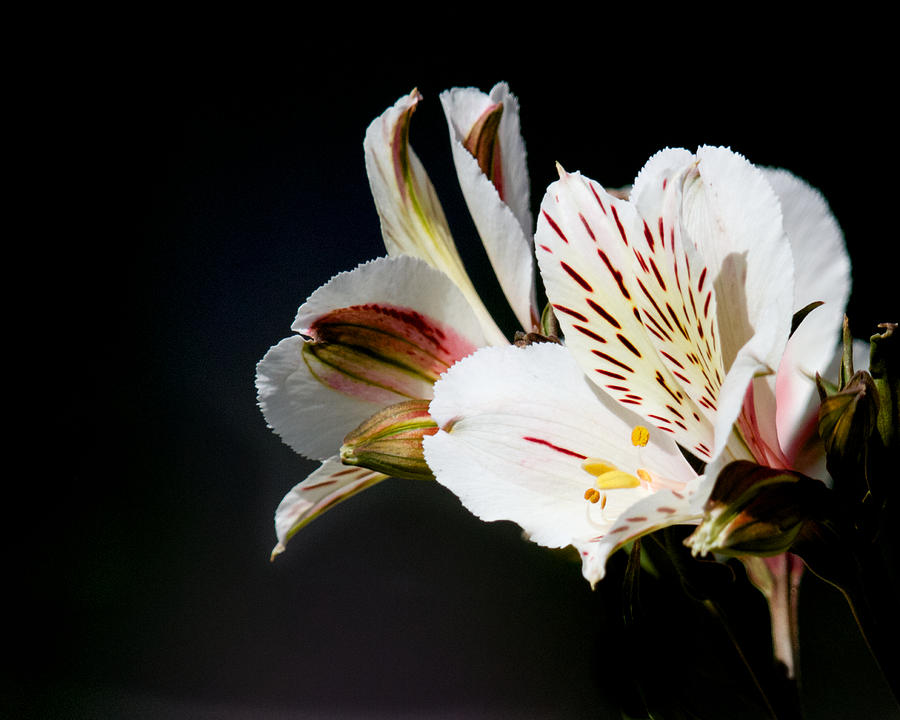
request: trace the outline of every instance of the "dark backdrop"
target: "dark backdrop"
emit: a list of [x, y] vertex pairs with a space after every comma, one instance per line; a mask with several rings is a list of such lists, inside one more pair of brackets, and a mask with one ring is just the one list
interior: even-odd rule
[[[529, 61], [462, 61], [432, 46], [428, 64], [411, 51], [398, 60], [380, 47], [289, 53], [275, 61], [238, 47], [224, 53], [170, 55], [162, 47], [130, 52], [126, 42], [114, 52], [93, 56], [84, 71], [63, 73], [54, 107], [67, 148], [56, 190], [78, 199], [69, 234], [59, 238], [60, 293], [50, 321], [58, 331], [44, 341], [60, 437], [30, 488], [35, 492], [11, 547], [25, 630], [15, 668], [4, 680], [4, 702], [13, 713], [55, 717], [299, 718], [314, 717], [619, 717], [612, 704], [617, 660], [597, 616], [599, 597], [563, 557], [520, 540], [515, 526], [477, 522], [445, 489], [389, 480], [305, 528], [277, 563], [269, 564], [273, 511], [284, 493], [315, 466], [291, 452], [267, 428], [254, 402], [254, 365], [272, 343], [287, 335], [297, 306], [332, 274], [384, 253], [363, 164], [362, 140], [367, 123], [416, 85], [425, 97], [412, 122], [412, 144], [431, 173], [460, 246], [480, 281], [490, 283], [455, 180], [438, 92], [458, 84], [488, 88], [505, 79], [520, 99], [535, 210], [558, 161], [612, 186], [629, 183], [651, 153], [665, 146], [729, 145], [756, 163], [787, 167], [824, 191], [846, 233], [856, 282], [849, 312], [856, 335], [867, 336], [896, 296], [876, 283], [896, 234], [884, 152], [895, 144], [884, 100], [817, 55], [707, 65], [668, 55], [646, 69], [630, 67], [634, 57], [574, 56], [558, 47], [537, 48]], [[804, 678], [814, 718], [839, 705], [876, 713], [887, 693], [836, 594], [813, 580], [804, 585]], [[49, 456], [64, 458], [63, 469], [49, 469]], [[677, 664], [677, 655], [647, 663]]]

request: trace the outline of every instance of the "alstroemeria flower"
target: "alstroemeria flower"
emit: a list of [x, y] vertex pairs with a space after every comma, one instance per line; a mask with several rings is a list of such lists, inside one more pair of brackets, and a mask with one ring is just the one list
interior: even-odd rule
[[258, 402], [269, 425], [292, 449], [309, 458], [324, 460], [326, 464], [290, 492], [279, 508], [276, 518], [280, 552], [289, 537], [324, 508], [317, 495], [327, 486], [326, 508], [387, 476], [338, 465], [337, 455], [346, 434], [383, 408], [412, 399], [431, 399], [434, 381], [455, 362], [489, 343], [470, 305], [449, 278], [414, 257], [377, 258], [349, 272], [340, 273], [319, 289], [300, 307], [292, 327], [295, 333], [271, 348], [257, 366]]
[[[705, 462], [747, 459], [765, 463], [780, 452], [774, 428], [758, 422], [767, 412], [751, 385], [755, 377], [773, 376], [781, 365], [795, 307], [793, 257], [779, 198], [765, 173], [728, 149], [703, 147], [695, 155], [683, 150], [666, 150], [653, 157], [637, 177], [628, 200], [609, 193], [590, 179], [561, 171], [560, 180], [549, 187], [541, 208], [535, 242], [545, 288], [565, 335], [566, 351], [595, 389]], [[484, 499], [507, 498], [504, 512], [497, 503], [491, 517], [517, 521], [539, 542], [562, 542], [569, 526], [560, 522], [555, 534], [532, 530], [542, 501], [552, 503], [567, 484], [583, 485], [590, 479], [587, 468], [560, 467], [525, 487], [517, 453], [512, 450], [526, 433], [513, 414], [496, 425], [490, 451], [471, 429], [493, 413], [488, 405], [456, 401], [460, 383], [450, 383], [456, 370], [437, 383], [431, 414], [444, 429], [425, 441], [426, 457], [439, 481], [461, 496], [466, 505], [484, 517]], [[666, 501], [662, 506], [679, 512], [660, 511], [651, 495], [639, 509], [626, 502], [619, 518], [643, 518], [642, 522], [615, 522], [619, 536], [597, 535], [584, 573], [593, 583], [601, 574], [606, 555], [625, 540], [666, 524], [687, 521], [702, 505], [714, 474], [690, 494], [678, 491], [691, 501], [679, 509]], [[575, 424], [561, 412], [535, 413], [527, 436], [607, 464], [609, 457], [573, 442]], [[465, 477], [481, 466], [494, 467], [491, 477], [504, 477], [536, 501], [527, 506], [514, 500], [519, 494], [490, 482], [475, 485]], [[520, 398], [553, 391], [531, 364], [515, 380]], [[471, 384], [490, 372], [488, 355], [482, 350], [464, 363]], [[650, 463], [644, 463], [651, 481], [640, 486], [654, 494], [667, 485]], [[611, 433], [600, 421], [579, 431], [603, 439]], [[584, 535], [569, 534], [570, 542], [584, 551]], [[567, 396], [570, 419], [578, 405], [573, 395]], [[625, 488], [612, 488], [607, 495], [625, 497]]]

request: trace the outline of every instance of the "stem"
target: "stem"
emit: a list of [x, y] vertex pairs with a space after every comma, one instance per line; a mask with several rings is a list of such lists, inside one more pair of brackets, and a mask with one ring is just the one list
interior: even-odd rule
[[774, 720], [778, 720], [778, 716], [770, 702], [761, 684], [748, 660], [742, 650], [737, 638], [732, 630], [730, 625], [718, 606], [713, 600], [707, 599], [703, 601], [703, 605], [713, 614], [723, 627], [744, 666], [751, 678], [762, 699], [768, 713]]
[[896, 613], [896, 609], [883, 608], [881, 613], [876, 612], [872, 605], [872, 595], [865, 592], [865, 585], [861, 582], [852, 588], [839, 588], [848, 604], [862, 636], [870, 652], [894, 696], [896, 702], [900, 705], [900, 650], [897, 645], [900, 641], [895, 622], [891, 622], [889, 618], [894, 617], [883, 613]]

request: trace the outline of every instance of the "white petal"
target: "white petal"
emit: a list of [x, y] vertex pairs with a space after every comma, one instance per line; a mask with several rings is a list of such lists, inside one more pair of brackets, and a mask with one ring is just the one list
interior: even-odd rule
[[[448, 123], [454, 160], [463, 195], [501, 286], [522, 327], [529, 332], [539, 318], [536, 308], [532, 234], [533, 223], [530, 207], [529, 181], [525, 159], [525, 149], [519, 128], [518, 103], [505, 84], [497, 84], [489, 95], [473, 88], [458, 88], [442, 93], [440, 97]], [[496, 103], [503, 103], [503, 110], [499, 130], [504, 194], [502, 198], [494, 184], [481, 170], [477, 161], [463, 145], [472, 127], [485, 111]]]
[[701, 476], [689, 483], [684, 492], [661, 490], [638, 501], [621, 514], [617, 523], [608, 534], [598, 541], [579, 545], [578, 549], [582, 559], [583, 576], [593, 585], [604, 577], [606, 561], [610, 555], [629, 541], [664, 527], [676, 524], [696, 524], [702, 516], [703, 507], [714, 484], [705, 476]]
[[[685, 180], [684, 203], [685, 230], [700, 252], [711, 273], [717, 301], [722, 348], [726, 369], [730, 369], [735, 357], [741, 350], [772, 372], [777, 369], [784, 345], [788, 337], [793, 309], [793, 263], [790, 246], [784, 231], [779, 201], [763, 173], [739, 155], [724, 148], [702, 147], [697, 152], [697, 170]], [[770, 329], [762, 337], [755, 337], [764, 329]]]
[[649, 444], [638, 448], [630, 442], [632, 429], [642, 420], [595, 392], [565, 347], [543, 343], [525, 348], [485, 348], [457, 364], [437, 382], [430, 412], [443, 430], [424, 440], [425, 456], [438, 481], [453, 491], [468, 509], [484, 520], [511, 520], [518, 523], [533, 541], [554, 548], [597, 540], [615, 527], [618, 520], [636, 501], [656, 493], [645, 487], [608, 490], [605, 509], [584, 499], [584, 493], [596, 479], [581, 468], [585, 458], [599, 458], [633, 475], [641, 467], [653, 475], [685, 485], [696, 477], [670, 437], [651, 428]]
[[[312, 373], [304, 358], [302, 350], [305, 341], [299, 335], [284, 339], [269, 350], [257, 366], [256, 383], [258, 403], [269, 426], [295, 451], [312, 459], [325, 459], [334, 453], [347, 433], [373, 414], [391, 402], [391, 396], [387, 394], [374, 400], [351, 396], [324, 386]], [[409, 399], [398, 395], [393, 402]]]
[[[388, 307], [409, 308], [450, 330], [458, 336], [461, 344], [478, 347], [488, 344], [478, 319], [463, 295], [447, 276], [414, 257], [400, 256], [376, 259], [360, 265], [352, 271], [340, 273], [316, 290], [299, 309], [291, 329], [302, 334], [308, 334], [316, 319], [335, 309], [357, 305], [379, 304]], [[468, 354], [469, 349], [456, 354]]]
[[823, 372], [833, 356], [835, 342], [839, 340], [843, 316], [850, 292], [850, 263], [841, 229], [822, 195], [804, 181], [783, 170], [768, 169], [766, 176], [781, 201], [785, 228], [791, 244], [795, 273], [794, 312], [817, 300], [825, 303], [810, 314], [800, 325], [789, 341], [778, 374], [778, 432], [786, 449], [796, 444], [798, 433], [802, 434], [809, 405], [817, 400], [813, 378], [817, 372]]
[[[426, 328], [431, 335], [438, 336], [448, 365], [486, 343], [481, 327], [467, 302], [448, 278], [416, 258], [402, 256], [394, 258], [380, 258], [361, 265], [352, 271], [340, 273], [314, 292], [299, 310], [292, 327], [297, 333], [313, 334], [316, 320], [336, 309], [362, 305], [377, 305], [387, 312], [400, 311], [419, 319], [411, 323], [412, 328]], [[408, 399], [408, 395], [400, 395], [383, 388], [354, 388], [354, 395], [332, 389], [318, 380], [309, 364], [313, 360], [301, 352], [305, 340], [298, 335], [284, 339], [270, 350], [258, 364], [256, 382], [259, 404], [269, 425], [294, 450], [311, 458], [323, 459], [333, 454], [349, 431], [386, 405]], [[423, 386], [417, 397], [431, 397], [431, 386]]]
[[298, 530], [337, 504], [389, 477], [363, 468], [344, 466], [337, 457], [330, 457], [321, 466], [302, 482], [293, 487], [280, 503], [275, 514], [275, 527], [278, 543], [272, 553], [272, 558], [284, 551], [288, 542]]
[[436, 192], [425, 169], [408, 142], [410, 116], [422, 97], [416, 90], [401, 99], [368, 126], [364, 142], [366, 165], [370, 186], [380, 220], [386, 248], [389, 255], [411, 255], [422, 259], [451, 278], [467, 299], [493, 343], [504, 343], [503, 335], [484, 306], [466, 272], [457, 250]]
[[560, 180], [549, 187], [542, 204], [536, 232], [537, 255], [546, 290], [565, 335], [566, 343], [590, 379], [609, 396], [631, 408], [706, 461], [713, 446], [712, 425], [694, 401], [680, 389], [683, 381], [677, 380], [658, 353], [654, 341], [676, 331], [666, 309], [656, 309], [634, 272], [637, 247], [647, 247], [647, 226], [632, 204], [610, 195], [596, 183], [577, 174], [561, 174]]
[[711, 273], [716, 297], [721, 346], [727, 375], [720, 391], [716, 424], [715, 453], [719, 452], [731, 435], [731, 427], [742, 405], [746, 389], [753, 377], [776, 372], [788, 337], [793, 309], [793, 259], [783, 224], [779, 201], [762, 171], [728, 149], [704, 147], [697, 151], [697, 169], [685, 180], [684, 201], [684, 225], [687, 235], [697, 247]]

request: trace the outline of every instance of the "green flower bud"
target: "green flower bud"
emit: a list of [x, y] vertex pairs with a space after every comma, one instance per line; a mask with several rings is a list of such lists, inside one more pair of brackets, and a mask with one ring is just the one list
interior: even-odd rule
[[794, 472], [766, 467], [747, 461], [736, 461], [726, 466], [719, 475], [714, 488], [704, 508], [704, 517], [697, 529], [685, 541], [695, 555], [705, 555], [710, 552], [736, 556], [750, 555], [771, 556], [785, 552], [790, 548], [805, 522], [815, 516], [821, 505], [821, 492], [828, 492], [823, 483]]
[[843, 389], [824, 396], [819, 409], [819, 433], [822, 438], [830, 467], [836, 464], [842, 466], [859, 463], [864, 460], [866, 447], [870, 436], [876, 428], [879, 406], [877, 389], [870, 374], [864, 370], [854, 373]]
[[344, 464], [364, 467], [397, 478], [431, 480], [435, 478], [423, 457], [422, 438], [436, 433], [438, 429], [436, 422], [428, 414], [429, 400], [411, 400], [392, 405], [372, 416], [346, 436], [340, 452], [341, 459]]

